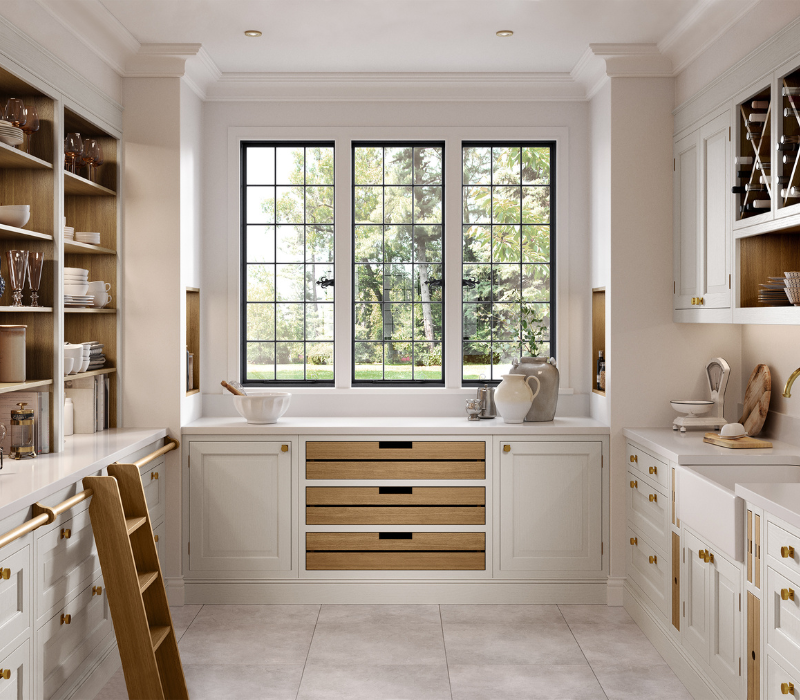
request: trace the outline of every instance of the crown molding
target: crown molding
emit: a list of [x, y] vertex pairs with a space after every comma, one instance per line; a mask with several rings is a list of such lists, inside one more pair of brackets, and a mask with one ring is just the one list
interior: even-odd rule
[[656, 44], [590, 44], [571, 72], [572, 79], [584, 87], [586, 100], [590, 100], [610, 78], [633, 77], [673, 77], [672, 61], [661, 53]]
[[209, 87], [224, 76], [201, 44], [143, 44], [136, 55], [132, 56], [126, 64], [124, 74], [125, 78], [159, 78], [170, 77], [183, 79], [192, 90], [203, 100], [207, 98]]

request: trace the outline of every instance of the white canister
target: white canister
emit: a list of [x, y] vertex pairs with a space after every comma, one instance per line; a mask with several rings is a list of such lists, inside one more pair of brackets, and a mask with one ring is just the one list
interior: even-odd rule
[[64, 427], [64, 436], [71, 436], [74, 432], [74, 406], [72, 398], [67, 397], [65, 400], [64, 415], [63, 425]]
[[26, 325], [0, 325], [0, 383], [14, 383], [26, 381]]
[[[505, 423], [518, 424], [523, 422], [534, 400], [540, 391], [541, 385], [537, 377], [532, 375], [528, 377], [519, 374], [502, 375], [502, 381], [495, 391], [495, 403], [500, 414], [503, 418]], [[538, 385], [534, 393], [529, 384], [532, 379]]]

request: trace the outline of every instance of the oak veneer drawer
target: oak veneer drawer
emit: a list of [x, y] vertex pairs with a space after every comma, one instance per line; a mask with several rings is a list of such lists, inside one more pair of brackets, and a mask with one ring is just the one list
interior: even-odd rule
[[376, 532], [330, 533], [306, 533], [307, 551], [457, 551], [485, 551], [485, 533], [439, 532], [417, 532], [401, 533], [397, 532], [383, 533]]
[[348, 506], [307, 506], [306, 524], [311, 525], [485, 525], [485, 507], [481, 506]]
[[485, 442], [479, 442], [389, 441], [371, 442], [361, 441], [357, 442], [306, 442], [306, 460], [485, 460]]
[[306, 461], [306, 478], [310, 480], [323, 479], [411, 479], [417, 480], [478, 479], [485, 479], [485, 461], [397, 461], [387, 460], [384, 461]]
[[485, 505], [485, 487], [307, 487], [306, 492], [306, 502], [308, 506], [356, 505], [360, 506], [377, 505], [409, 506], [414, 505], [432, 506], [437, 505]]
[[317, 551], [306, 553], [306, 570], [485, 570], [485, 552], [374, 552], [370, 551], [358, 552], [334, 552]]

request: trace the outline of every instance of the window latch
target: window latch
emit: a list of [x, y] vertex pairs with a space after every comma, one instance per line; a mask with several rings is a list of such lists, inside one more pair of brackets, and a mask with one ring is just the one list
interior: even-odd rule
[[316, 283], [318, 285], [322, 287], [320, 288], [326, 289], [327, 287], [334, 286], [334, 279], [329, 279], [323, 275]]
[[444, 281], [441, 279], [432, 279], [427, 281], [427, 283], [429, 287], [436, 287], [443, 288], [444, 286]]
[[462, 279], [462, 287], [465, 287], [469, 289], [474, 289], [477, 283], [477, 281], [473, 278], [465, 278], [467, 279]]

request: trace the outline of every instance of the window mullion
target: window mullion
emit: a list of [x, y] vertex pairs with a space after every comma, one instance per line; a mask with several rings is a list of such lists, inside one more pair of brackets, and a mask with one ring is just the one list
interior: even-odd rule
[[444, 290], [444, 316], [448, 320], [443, 330], [445, 342], [445, 387], [450, 388], [460, 388], [462, 368], [461, 356], [462, 352], [462, 261], [461, 256], [462, 232], [462, 199], [461, 144], [459, 139], [448, 139], [445, 143], [444, 179], [446, 184], [444, 195], [445, 220], [444, 241], [444, 268], [446, 276]]

